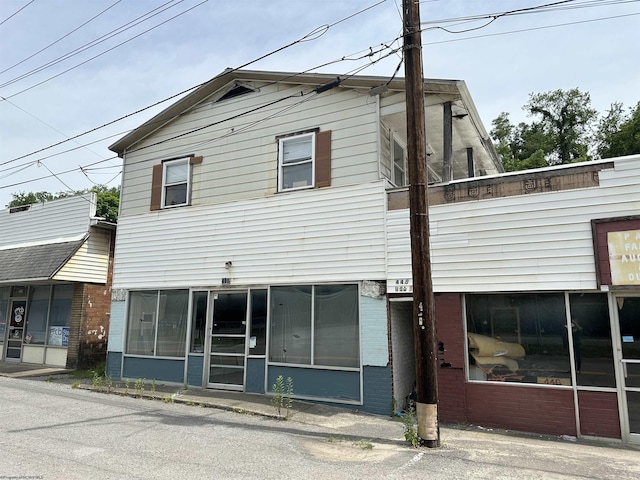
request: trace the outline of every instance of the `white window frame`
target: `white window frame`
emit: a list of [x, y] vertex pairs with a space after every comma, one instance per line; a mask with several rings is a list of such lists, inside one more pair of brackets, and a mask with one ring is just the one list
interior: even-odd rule
[[[316, 133], [314, 132], [307, 133], [280, 138], [278, 144], [278, 192], [287, 191], [300, 190], [305, 189], [314, 188], [315, 184], [315, 153]], [[311, 172], [311, 184], [297, 187], [285, 187], [283, 183], [284, 177], [284, 169], [293, 166], [297, 166], [306, 164], [310, 164]], [[293, 163], [284, 164], [284, 146], [287, 142], [305, 139], [303, 138], [310, 138], [310, 150], [311, 148], [310, 158], [305, 158]]]
[[[392, 183], [398, 187], [405, 186], [409, 184], [408, 177], [408, 169], [407, 150], [406, 146], [395, 133], [391, 130], [390, 139], [390, 155], [391, 177]], [[396, 143], [402, 150], [403, 154], [403, 162], [402, 169], [404, 176], [404, 182], [398, 182], [396, 178], [396, 173], [395, 148]]]
[[[162, 195], [161, 204], [162, 208], [169, 208], [185, 206], [189, 204], [191, 185], [191, 170], [190, 157], [177, 159], [163, 162], [162, 185]], [[184, 203], [169, 205], [166, 204], [166, 188], [172, 186], [181, 185], [186, 182], [186, 194]], [[167, 183], [167, 167], [181, 164], [183, 163], [187, 165], [187, 171], [186, 180], [172, 183]]]

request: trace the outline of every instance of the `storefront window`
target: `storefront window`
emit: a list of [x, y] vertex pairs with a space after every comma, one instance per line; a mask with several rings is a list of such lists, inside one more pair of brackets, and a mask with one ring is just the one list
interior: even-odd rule
[[27, 325], [26, 333], [24, 337], [24, 343], [29, 344], [44, 345], [47, 331], [47, 320], [49, 308], [49, 302], [51, 286], [33, 286], [30, 291], [29, 300], [26, 313]]
[[360, 364], [359, 357], [359, 332], [358, 289], [357, 285], [324, 285], [326, 286], [278, 287], [271, 287], [271, 318], [270, 361], [274, 362], [357, 368]]
[[251, 290], [250, 296], [251, 310], [250, 341], [250, 355], [265, 355], [266, 349], [266, 331], [267, 309], [267, 290]]
[[607, 294], [569, 294], [570, 303], [571, 325], [574, 355], [574, 363], [578, 385], [587, 386], [616, 387], [612, 343]]
[[0, 345], [4, 342], [5, 335], [8, 315], [9, 287], [0, 287]]
[[194, 292], [193, 295], [191, 343], [190, 352], [195, 353], [204, 353], [206, 318], [208, 292]]
[[169, 290], [167, 291], [147, 291], [130, 293], [127, 337], [127, 354], [177, 357], [184, 356], [185, 350], [188, 303], [188, 290]]
[[467, 335], [469, 350], [469, 377], [473, 380], [502, 381], [557, 385], [571, 385], [570, 365], [565, 303], [563, 293], [556, 294], [470, 295], [466, 296], [467, 316]]
[[53, 346], [68, 346], [69, 330], [73, 292], [73, 285], [54, 285], [50, 311], [47, 344]]

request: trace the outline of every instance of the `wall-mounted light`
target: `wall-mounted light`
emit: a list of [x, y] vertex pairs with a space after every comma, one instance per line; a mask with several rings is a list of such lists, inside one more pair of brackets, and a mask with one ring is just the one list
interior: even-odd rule
[[232, 266], [232, 261], [226, 261], [225, 264], [225, 269], [230, 269]]

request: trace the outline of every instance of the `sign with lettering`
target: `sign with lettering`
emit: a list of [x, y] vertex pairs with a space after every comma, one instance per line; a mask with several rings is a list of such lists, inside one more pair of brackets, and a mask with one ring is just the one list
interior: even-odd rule
[[387, 293], [412, 293], [413, 291], [412, 278], [403, 278], [401, 279], [389, 279], [387, 282]]
[[48, 344], [52, 346], [61, 346], [66, 347], [68, 346], [69, 332], [69, 327], [59, 326], [51, 326], [49, 332], [49, 340]]
[[617, 285], [622, 286], [627, 285], [636, 286], [640, 285], [640, 230], [628, 230], [630, 231], [608, 232], [607, 237], [612, 285]]

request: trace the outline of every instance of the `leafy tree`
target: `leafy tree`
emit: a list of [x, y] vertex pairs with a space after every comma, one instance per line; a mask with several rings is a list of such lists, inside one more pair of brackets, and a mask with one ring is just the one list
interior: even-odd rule
[[21, 192], [12, 194], [13, 199], [9, 202], [8, 207], [13, 207], [38, 203], [43, 203], [49, 201], [92, 192], [97, 193], [96, 215], [110, 222], [117, 222], [118, 211], [120, 192], [120, 187], [116, 187], [108, 188], [102, 184], [89, 189], [74, 191], [59, 192], [55, 194], [47, 192]]
[[496, 147], [506, 171], [514, 171], [583, 161], [595, 158], [605, 158], [640, 153], [640, 101], [626, 116], [621, 103], [613, 103], [610, 110], [599, 119], [597, 111], [591, 107], [589, 94], [576, 88], [569, 90], [557, 90], [545, 93], [531, 94], [528, 102], [523, 108], [534, 121], [530, 123], [511, 124], [508, 113], [501, 113], [492, 123], [491, 135], [496, 142]]
[[606, 116], [600, 119], [597, 136], [597, 152], [601, 158], [609, 158], [640, 153], [640, 102], [638, 102], [634, 108], [631, 108], [629, 114], [625, 116], [622, 103], [613, 103]]

